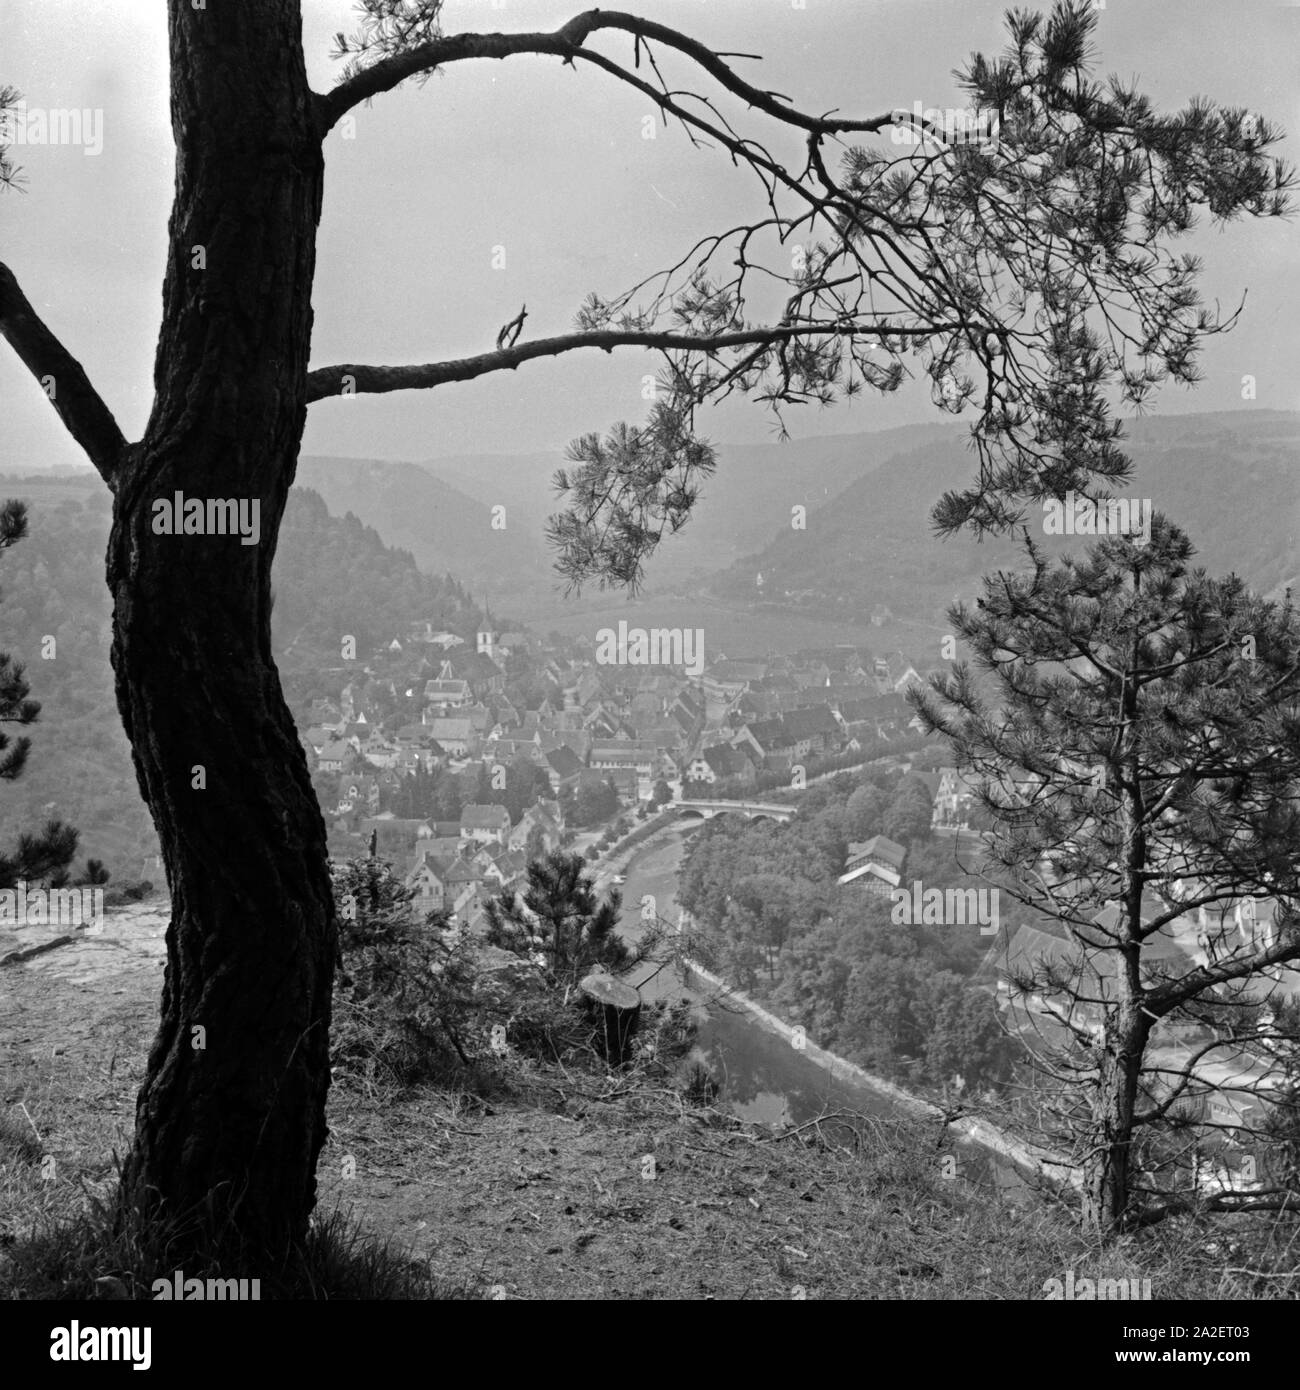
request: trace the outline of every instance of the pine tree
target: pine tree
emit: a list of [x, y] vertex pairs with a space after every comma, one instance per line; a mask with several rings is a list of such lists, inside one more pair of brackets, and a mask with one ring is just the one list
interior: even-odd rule
[[[995, 821], [987, 865], [1001, 892], [1053, 919], [1064, 942], [1059, 959], [1007, 960], [1013, 990], [1054, 1015], [1032, 1050], [1058, 1083], [1056, 1142], [1067, 1141], [1080, 1158], [1085, 1225], [1102, 1235], [1204, 1202], [1231, 1211], [1244, 1194], [1226, 1192], [1203, 1199], [1185, 1183], [1171, 1154], [1175, 1104], [1202, 1103], [1216, 1088], [1207, 1068], [1248, 1051], [1260, 1058], [1232, 1087], [1267, 1102], [1278, 1067], [1267, 1060], [1282, 1034], [1263, 1004], [1282, 965], [1300, 958], [1300, 864], [1300, 621], [1290, 607], [1253, 596], [1235, 575], [1216, 580], [1191, 567], [1192, 545], [1183, 532], [1156, 512], [1149, 537], [1108, 536], [1079, 557], [1051, 563], [1026, 536], [1029, 572], [991, 575], [975, 608], [954, 607], [948, 617], [989, 680], [982, 683], [965, 663], [908, 694], [928, 728], [952, 739], [959, 766], [976, 772], [983, 804]], [[1213, 1040], [1185, 1060], [1158, 1048], [1152, 1031], [1178, 1024], [1209, 1031]], [[1141, 1143], [1142, 1166], [1166, 1184], [1158, 1197], [1138, 1192], [1132, 1179]], [[1207, 943], [1195, 963], [1186, 946], [1187, 923], [1200, 920]], [[1272, 908], [1272, 920], [1255, 922], [1256, 903]], [[1233, 914], [1249, 909], [1249, 929]]]
[[508, 889], [486, 904], [489, 942], [524, 956], [539, 950], [546, 958], [552, 978], [572, 985], [598, 966], [615, 975], [625, 974], [650, 953], [645, 939], [636, 951], [627, 945], [616, 932], [622, 908], [621, 895], [615, 889], [602, 899], [598, 897], [581, 855], [557, 851], [527, 865], [527, 886], [520, 895]]
[[[0, 888], [14, 888], [19, 882], [42, 883], [56, 888], [68, 883], [68, 868], [77, 852], [78, 832], [58, 819], [49, 819], [39, 832], [21, 834], [12, 853], [0, 852]], [[6, 652], [0, 652], [0, 724], [9, 723], [24, 727], [35, 723], [39, 715], [41, 704], [29, 698], [29, 686], [24, 676], [25, 667]], [[23, 774], [30, 751], [30, 738], [22, 736], [15, 739], [0, 730], [0, 780], [15, 781]], [[7, 549], [27, 536], [27, 515], [25, 503], [9, 498], [0, 509], [0, 552]]]

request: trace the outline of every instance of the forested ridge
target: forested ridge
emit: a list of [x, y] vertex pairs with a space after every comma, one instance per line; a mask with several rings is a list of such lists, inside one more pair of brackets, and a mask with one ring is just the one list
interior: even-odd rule
[[[80, 829], [82, 852], [102, 859], [117, 882], [138, 877], [147, 858], [157, 853], [156, 837], [136, 785], [128, 745], [114, 701], [109, 652], [111, 605], [101, 569], [110, 524], [110, 498], [93, 474], [60, 479], [46, 475], [0, 478], [0, 496], [29, 500], [29, 535], [0, 563], [0, 648], [26, 664], [32, 695], [42, 706], [39, 721], [28, 729], [34, 751], [24, 777], [4, 788], [4, 821], [24, 826], [57, 814]], [[334, 518], [314, 491], [295, 488], [291, 493], [277, 553], [272, 620], [276, 654], [291, 703], [314, 689], [322, 672], [341, 666], [341, 640], [352, 634], [359, 656], [419, 619], [471, 636], [483, 615], [455, 578], [424, 575], [407, 552], [386, 548], [378, 534], [351, 515]], [[336, 697], [342, 678], [328, 692]]]

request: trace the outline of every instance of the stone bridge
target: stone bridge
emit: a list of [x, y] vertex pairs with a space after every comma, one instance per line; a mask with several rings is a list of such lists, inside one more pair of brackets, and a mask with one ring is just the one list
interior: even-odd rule
[[678, 813], [679, 819], [710, 819], [721, 814], [740, 814], [752, 819], [763, 818], [779, 821], [788, 821], [794, 814], [796, 809], [793, 805], [752, 801], [730, 800], [687, 799], [671, 801], [664, 809]]

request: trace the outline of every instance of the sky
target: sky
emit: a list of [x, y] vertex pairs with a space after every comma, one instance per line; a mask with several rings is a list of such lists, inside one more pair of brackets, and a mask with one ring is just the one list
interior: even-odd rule
[[[604, 74], [530, 56], [456, 64], [424, 85], [388, 93], [355, 112], [355, 130], [330, 134], [314, 303], [313, 364], [429, 362], [491, 350], [498, 328], [528, 304], [527, 336], [566, 332], [588, 292], [614, 293], [681, 255], [700, 236], [762, 211], [757, 183], [716, 150], [695, 150], [678, 128], [643, 138], [650, 102]], [[102, 149], [49, 145], [14, 150], [27, 178], [24, 192], [0, 195], [0, 257], [100, 390], [129, 439], [139, 438], [148, 418], [172, 182], [165, 20], [158, 0], [5, 0], [0, 82], [18, 88], [30, 108], [102, 111]], [[962, 105], [950, 73], [974, 51], [1000, 52], [1004, 0], [625, 0], [627, 7], [719, 48], [763, 54], [763, 62], [736, 61], [746, 78], [787, 94], [801, 109], [871, 115], [901, 107]], [[643, 416], [642, 377], [658, 367], [654, 356], [630, 350], [609, 355], [589, 351], [434, 391], [323, 401], [310, 407], [304, 452], [405, 459], [558, 450], [577, 435]], [[1196, 94], [1259, 111], [1289, 133], [1278, 153], [1300, 163], [1300, 5], [1260, 0], [1099, 0], [1098, 71], [1136, 78], [1161, 108], [1178, 108]], [[1153, 407], [1160, 412], [1242, 409], [1241, 377], [1254, 375], [1259, 406], [1300, 409], [1300, 230], [1293, 219], [1202, 227], [1183, 243], [1205, 259], [1204, 298], [1230, 309], [1248, 292], [1237, 330], [1208, 343], [1198, 389], [1164, 388]], [[85, 462], [23, 367], [0, 345], [0, 472]], [[794, 435], [874, 430], [935, 418], [926, 382], [824, 411], [793, 411], [788, 422]], [[544, 0], [467, 0], [444, 9], [444, 31], [553, 29], [584, 6]], [[324, 91], [339, 78], [329, 54], [333, 33], [356, 27], [351, 4], [304, 0], [304, 44], [312, 86]], [[753, 442], [773, 438], [773, 420], [760, 406], [738, 400], [705, 413], [701, 428], [714, 441]], [[600, 49], [622, 59], [630, 45], [605, 36]], [[774, 124], [753, 116], [745, 131], [768, 138]]]

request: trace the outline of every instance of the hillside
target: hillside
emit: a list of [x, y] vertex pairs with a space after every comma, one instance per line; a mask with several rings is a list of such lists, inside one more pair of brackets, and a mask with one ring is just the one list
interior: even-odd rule
[[[698, 573], [718, 570], [765, 543], [776, 530], [790, 525], [793, 506], [802, 505], [810, 511], [825, 504], [850, 483], [873, 471], [900, 446], [952, 438], [955, 429], [949, 424], [906, 427], [877, 433], [839, 434], [754, 445], [717, 444], [718, 469], [704, 485], [691, 523], [675, 536], [666, 537], [650, 565], [647, 592], [692, 591]], [[564, 462], [560, 453], [523, 455], [459, 455], [426, 460], [420, 466], [453, 487], [489, 505], [506, 497], [514, 499], [534, 541], [543, 542], [545, 519], [561, 505], [551, 481]], [[380, 522], [374, 522], [391, 543], [406, 543], [388, 535]], [[469, 574], [462, 565], [455, 572]]]
[[[413, 1261], [405, 1288], [386, 1296], [506, 1299], [1043, 1300], [1050, 1282], [1064, 1276], [1149, 1280], [1153, 1299], [1266, 1300], [1284, 1298], [1296, 1271], [1287, 1228], [1265, 1215], [1235, 1221], [1226, 1271], [1224, 1228], [1190, 1223], [1138, 1233], [1106, 1252], [1079, 1234], [1069, 1212], [995, 1185], [943, 1124], [831, 1113], [798, 1127], [770, 1128], [741, 1121], [691, 1095], [679, 1070], [644, 1064], [625, 1074], [508, 1058], [469, 1085], [334, 1082], [329, 1097], [329, 1139], [320, 1161], [320, 1217], [327, 1222], [343, 1214], [391, 1244], [397, 1261]], [[0, 1017], [0, 1067], [44, 1139], [36, 1147], [16, 1103], [0, 1118], [0, 1297], [88, 1296], [105, 1269], [132, 1280], [131, 1267], [88, 1261], [75, 1224], [63, 1241], [44, 1235], [49, 1221], [73, 1221], [112, 1190], [154, 1026], [168, 912], [162, 899], [108, 915], [103, 932], [7, 969], [8, 1007]], [[44, 1176], [42, 1152], [57, 1159], [57, 1180]], [[143, 1279], [126, 1296], [149, 1297]]]
[[[807, 530], [779, 529], [766, 544], [714, 578], [707, 591], [718, 599], [757, 606], [755, 576], [764, 575], [762, 608], [793, 608], [823, 617], [869, 614], [875, 605], [885, 605], [897, 616], [937, 624], [953, 598], [972, 596], [982, 573], [1021, 563], [1017, 544], [1002, 538], [978, 543], [964, 536], [934, 543], [928, 510], [945, 490], [969, 484], [974, 462], [956, 437], [948, 443], [930, 440], [899, 451], [808, 516]], [[1300, 570], [1300, 497], [1295, 484], [1295, 461], [1300, 443], [1300, 415], [1273, 410], [1146, 419], [1132, 423], [1127, 447], [1135, 463], [1134, 477], [1120, 492], [1149, 499], [1188, 531], [1203, 564], [1212, 572], [1236, 571], [1261, 592], [1279, 592]], [[1049, 553], [1082, 548], [1087, 538], [1046, 538], [1035, 532]], [[1040, 507], [1027, 514], [1031, 527], [1041, 523]]]
[[[541, 521], [528, 516], [510, 486], [484, 487], [481, 498], [468, 496], [416, 464], [379, 460], [306, 455], [299, 461], [297, 485], [318, 491], [335, 517], [352, 513], [379, 533], [385, 544], [410, 551], [419, 567], [429, 574], [453, 574], [494, 603], [513, 590], [527, 590], [548, 581], [548, 564], [541, 543]], [[492, 507], [504, 507], [495, 527]]]
[[[102, 569], [110, 522], [110, 498], [94, 472], [70, 473], [66, 476], [0, 477], [0, 498], [13, 496], [29, 502], [29, 535], [0, 558], [0, 648], [26, 663], [33, 697], [43, 706], [39, 721], [28, 729], [33, 749], [23, 777], [0, 790], [0, 826], [7, 836], [50, 815], [62, 816], [81, 830], [80, 862], [87, 855], [103, 859], [117, 881], [136, 878], [157, 850], [153, 828], [138, 792], [128, 746], [116, 709], [109, 655], [111, 607]], [[409, 554], [389, 549], [355, 518], [334, 518], [318, 495], [296, 487], [290, 494], [274, 570], [273, 640], [291, 703], [295, 688], [339, 661], [341, 635], [353, 634], [361, 651], [411, 620], [424, 619], [471, 636], [482, 616], [456, 581], [422, 574]], [[47, 633], [56, 639], [53, 659], [41, 660], [41, 642]]]

